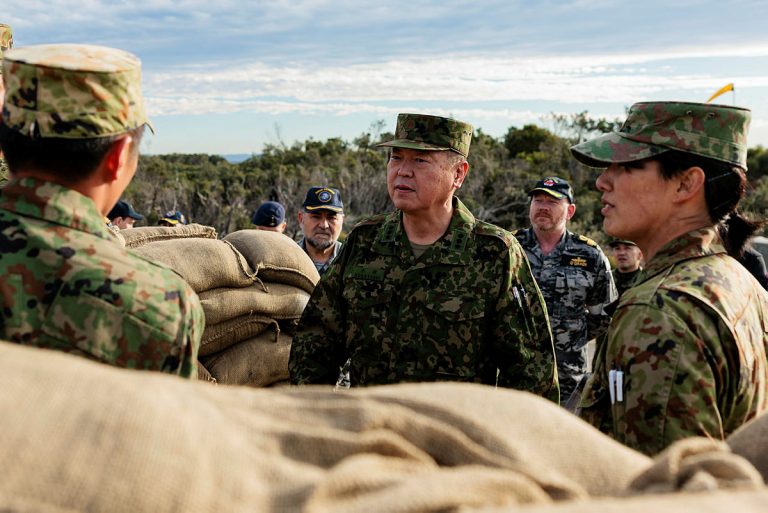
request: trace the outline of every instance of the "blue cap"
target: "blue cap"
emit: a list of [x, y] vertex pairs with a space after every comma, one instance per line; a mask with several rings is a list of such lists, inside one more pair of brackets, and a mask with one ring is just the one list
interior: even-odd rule
[[183, 224], [187, 224], [185, 217], [180, 211], [169, 211], [158, 221], [165, 222], [171, 225]]
[[252, 223], [257, 226], [274, 227], [278, 226], [285, 221], [285, 210], [282, 204], [272, 201], [268, 201], [261, 204], [257, 210], [252, 214]]
[[569, 203], [573, 203], [573, 193], [570, 184], [565, 180], [558, 177], [546, 177], [536, 183], [535, 187], [526, 193], [530, 196], [537, 192], [544, 192], [557, 199], [568, 198]]
[[112, 209], [107, 216], [111, 220], [112, 220], [118, 217], [126, 218], [129, 217], [139, 221], [143, 220], [145, 217], [135, 211], [130, 203], [126, 201], [121, 199], [115, 205]]
[[343, 213], [343, 204], [339, 190], [334, 188], [322, 187], [311, 187], [308, 192], [302, 206], [307, 211], [311, 211], [326, 210], [339, 213]]

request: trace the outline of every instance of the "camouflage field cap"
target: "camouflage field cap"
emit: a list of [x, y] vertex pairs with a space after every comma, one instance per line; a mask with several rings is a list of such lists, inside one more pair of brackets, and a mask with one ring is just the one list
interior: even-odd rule
[[635, 246], [637, 246], [638, 245], [634, 242], [630, 240], [624, 239], [619, 239], [613, 238], [615, 239], [611, 239], [609, 243], [608, 242], [609, 247], [614, 247], [620, 244]]
[[437, 151], [452, 150], [467, 158], [469, 150], [473, 131], [473, 125], [449, 118], [420, 114], [400, 113], [398, 117], [394, 140], [378, 144], [379, 147], [395, 147], [420, 150]]
[[[9, 25], [0, 23], [0, 59], [4, 52], [11, 49], [13, 45], [13, 34], [12, 29]], [[2, 67], [0, 67], [0, 74], [2, 74]]]
[[140, 59], [125, 51], [104, 47], [88, 45], [59, 44], [31, 46], [10, 50], [4, 54], [2, 63], [6, 89], [3, 111], [3, 123], [12, 129], [29, 136], [76, 139], [100, 137], [121, 134], [146, 124], [152, 128], [145, 113], [141, 87]]
[[729, 163], [746, 170], [747, 137], [751, 116], [750, 110], [733, 106], [679, 102], [644, 102], [634, 104], [630, 109], [627, 119], [618, 131], [573, 146], [570, 150], [576, 159], [590, 167], [606, 167], [612, 163], [624, 163], [649, 158], [669, 150], [677, 150]]

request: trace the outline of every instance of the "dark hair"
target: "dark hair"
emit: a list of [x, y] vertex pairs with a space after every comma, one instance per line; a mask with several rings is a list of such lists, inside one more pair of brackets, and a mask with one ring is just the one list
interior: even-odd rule
[[737, 208], [746, 191], [747, 181], [745, 173], [740, 167], [714, 159], [674, 150], [670, 150], [652, 158], [660, 163], [662, 177], [669, 179], [692, 167], [699, 167], [705, 172], [705, 198], [710, 219], [715, 224], [729, 255], [736, 257], [741, 257], [748, 240], [765, 222], [759, 220], [750, 220], [740, 214]]
[[[81, 139], [29, 137], [0, 123], [0, 147], [11, 172], [19, 172], [23, 170], [37, 170], [55, 175], [66, 185], [78, 183], [92, 175], [112, 145], [121, 135]], [[128, 132], [134, 139], [133, 152], [137, 152], [144, 129], [144, 125]]]

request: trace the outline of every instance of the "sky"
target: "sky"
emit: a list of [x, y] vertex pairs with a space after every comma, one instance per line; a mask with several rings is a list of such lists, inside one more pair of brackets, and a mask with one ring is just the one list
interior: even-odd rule
[[511, 128], [533, 123], [553, 130], [550, 115], [587, 111], [592, 117], [621, 118], [632, 102], [654, 100], [704, 101], [729, 82], [736, 88], [714, 102], [751, 108], [753, 115], [749, 146], [768, 144], [768, 0], [753, 1], [645, 0], [482, 1], [250, 0], [1, 0], [0, 21], [13, 26], [15, 47], [53, 43], [83, 43], [117, 47], [134, 53], [142, 60], [144, 101], [157, 133], [143, 142], [144, 153], [258, 154], [266, 145], [338, 137], [350, 141], [366, 132], [375, 132], [380, 121], [385, 131], [393, 131], [398, 112], [416, 112], [455, 117], [500, 138]]

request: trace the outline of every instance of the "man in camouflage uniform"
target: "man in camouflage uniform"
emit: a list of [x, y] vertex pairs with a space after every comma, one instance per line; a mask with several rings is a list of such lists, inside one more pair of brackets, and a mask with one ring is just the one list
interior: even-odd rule
[[[13, 42], [13, 35], [11, 27], [8, 25], [0, 23], [0, 59], [2, 59], [3, 52], [12, 48]], [[4, 186], [7, 181], [8, 173], [7, 165], [6, 164], [1, 151], [0, 152], [0, 187]], [[2, 108], [3, 94], [4, 88], [2, 78], [2, 68], [0, 65], [0, 109]]]
[[523, 252], [510, 232], [477, 220], [453, 193], [461, 186], [470, 168], [466, 160], [471, 140], [472, 126], [449, 118], [415, 114], [399, 114], [394, 140], [380, 144], [392, 148], [387, 168], [388, 191], [397, 210], [362, 221], [351, 232], [336, 262], [320, 280], [303, 314], [292, 346], [289, 368], [293, 384], [335, 383], [342, 364], [350, 358], [349, 377], [353, 387], [409, 381], [466, 381], [516, 388], [559, 400], [551, 334], [542, 299]]
[[641, 271], [642, 252], [636, 244], [632, 241], [621, 239], [612, 239], [609, 245], [616, 261], [616, 267], [613, 271], [613, 277], [619, 296], [631, 286]]
[[195, 378], [197, 351], [205, 321], [198, 297], [176, 273], [127, 251], [113, 240], [103, 220], [136, 172], [139, 143], [147, 121], [140, 89], [140, 63], [136, 57], [120, 50], [86, 45], [30, 46], [5, 52], [3, 65], [6, 88], [0, 131], [0, 145], [5, 153], [12, 177], [0, 195], [0, 339], [73, 353], [121, 367], [161, 371]]
[[565, 404], [587, 371], [587, 341], [603, 334], [607, 328], [610, 318], [604, 308], [617, 297], [609, 262], [598, 244], [586, 237], [567, 230], [566, 225], [574, 214], [576, 208], [571, 187], [567, 181], [557, 177], [547, 177], [537, 182], [528, 194], [531, 199], [529, 213], [532, 227], [514, 233], [527, 255], [533, 273], [545, 299], [553, 333], [560, 386], [560, 400]]
[[736, 107], [678, 102], [649, 102], [632, 105], [621, 130], [572, 147], [573, 156], [586, 165], [605, 168], [595, 183], [602, 193], [604, 228], [609, 235], [637, 242], [647, 260], [640, 278], [619, 300], [606, 337], [598, 343], [594, 372], [581, 397], [581, 417], [623, 443], [647, 454], [655, 454], [678, 439], [696, 435], [720, 440], [768, 407], [768, 373], [766, 355], [768, 340], [768, 294], [734, 258], [759, 224], [745, 219], [736, 211], [746, 183], [747, 134], [751, 112]]

